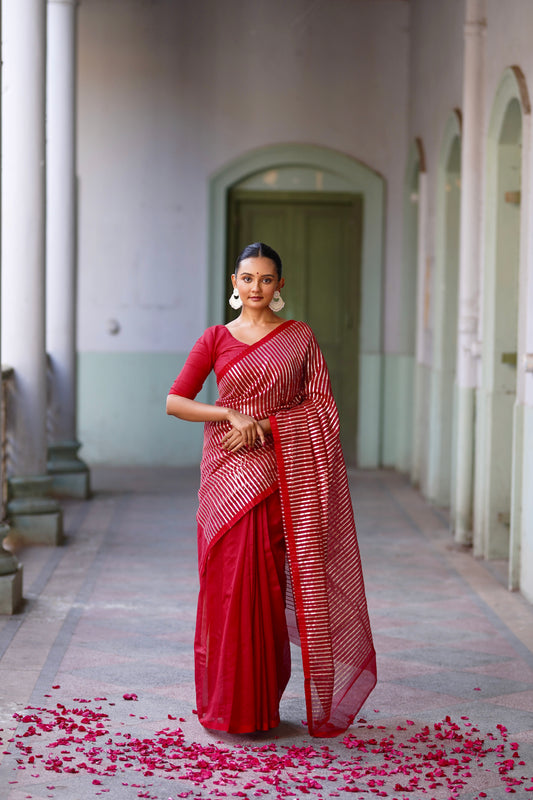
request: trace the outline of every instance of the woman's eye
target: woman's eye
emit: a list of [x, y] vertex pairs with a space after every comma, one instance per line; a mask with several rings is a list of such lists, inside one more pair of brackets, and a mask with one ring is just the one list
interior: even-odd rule
[[272, 279], [270, 278], [265, 278], [263, 282], [266, 284], [270, 284], [272, 281]]

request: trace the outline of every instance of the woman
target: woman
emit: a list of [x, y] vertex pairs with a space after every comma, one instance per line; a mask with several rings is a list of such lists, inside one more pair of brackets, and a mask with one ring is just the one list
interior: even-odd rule
[[[279, 725], [279, 702], [290, 675], [289, 637], [302, 646], [308, 730], [314, 736], [335, 736], [347, 729], [376, 682], [376, 668], [348, 482], [338, 435], [338, 417], [325, 362], [310, 328], [303, 322], [282, 319], [273, 312], [284, 306], [280, 294], [284, 282], [279, 254], [261, 242], [247, 246], [236, 261], [230, 305], [242, 308], [240, 316], [229, 324], [210, 327], [195, 344], [167, 399], [167, 413], [186, 420], [205, 422], [198, 523], [200, 589], [195, 644], [195, 674], [199, 720], [205, 727], [237, 733], [266, 730]], [[194, 400], [212, 368], [216, 373], [219, 397], [214, 406]]]

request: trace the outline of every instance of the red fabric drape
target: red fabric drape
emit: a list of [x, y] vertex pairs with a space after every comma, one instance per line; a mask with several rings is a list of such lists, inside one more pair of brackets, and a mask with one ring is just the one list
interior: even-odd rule
[[345, 465], [340, 443], [338, 414], [331, 392], [327, 368], [315, 338], [304, 328], [293, 332], [296, 344], [305, 354], [304, 381], [305, 388], [302, 402], [271, 417], [279, 471], [279, 479], [292, 584], [303, 657], [309, 730], [314, 736], [335, 736], [347, 729], [376, 683], [376, 661], [368, 615], [361, 563]]
[[348, 728], [376, 681], [375, 657], [366, 604], [360, 560], [346, 473], [338, 435], [338, 417], [325, 364], [311, 329], [304, 323], [288, 321], [235, 357], [218, 375], [219, 403], [260, 419], [270, 417], [274, 436], [261, 445], [232, 455], [221, 449], [220, 440], [230, 426], [226, 423], [206, 423], [199, 511], [199, 561], [201, 581], [205, 581], [209, 555], [221, 537], [258, 504], [277, 491], [279, 477], [285, 535], [299, 635], [301, 640], [309, 731], [315, 736], [333, 736]]
[[210, 549], [199, 596], [195, 642], [195, 672], [198, 716], [201, 723], [207, 728], [239, 733], [271, 729], [279, 724], [279, 702], [290, 676], [290, 649], [285, 614], [285, 546], [279, 494], [275, 492], [248, 512]]

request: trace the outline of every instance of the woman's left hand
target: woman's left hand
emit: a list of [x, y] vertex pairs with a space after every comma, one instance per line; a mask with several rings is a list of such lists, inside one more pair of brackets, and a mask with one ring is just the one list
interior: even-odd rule
[[[231, 452], [236, 452], [244, 447], [248, 446], [243, 434], [235, 428], [231, 428], [233, 429], [222, 438], [221, 443], [222, 448]], [[257, 421], [265, 434], [272, 434], [269, 418]]]
[[233, 427], [232, 430], [225, 434], [221, 441], [221, 447], [230, 452], [236, 452], [248, 445], [242, 433]]

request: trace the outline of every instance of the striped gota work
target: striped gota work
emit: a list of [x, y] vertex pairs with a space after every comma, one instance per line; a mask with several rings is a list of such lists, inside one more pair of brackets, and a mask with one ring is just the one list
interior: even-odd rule
[[229, 423], [206, 423], [199, 512], [199, 556], [201, 573], [209, 547], [254, 505], [279, 487], [291, 584], [304, 669], [308, 727], [313, 736], [334, 736], [347, 729], [376, 682], [376, 666], [351, 501], [339, 436], [339, 421], [325, 363], [312, 331], [305, 323], [288, 320], [230, 362], [218, 377], [219, 403], [260, 419], [269, 417], [273, 433], [266, 443], [230, 455], [220, 447], [220, 440], [230, 428]]

